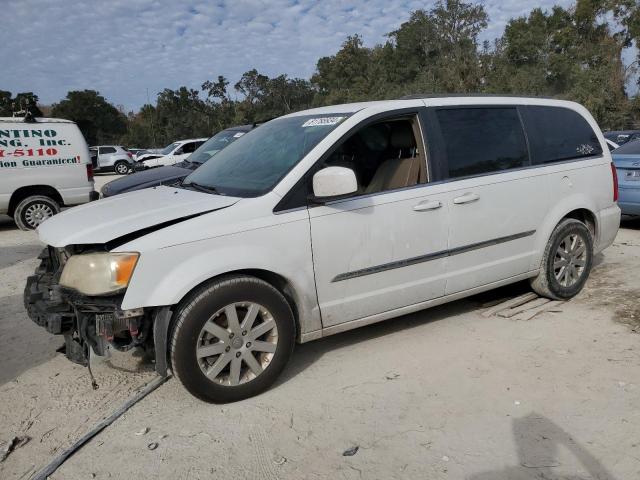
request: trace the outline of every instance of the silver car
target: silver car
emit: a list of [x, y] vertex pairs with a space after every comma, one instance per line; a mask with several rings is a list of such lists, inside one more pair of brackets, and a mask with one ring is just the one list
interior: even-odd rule
[[118, 174], [124, 175], [132, 171], [134, 163], [133, 154], [121, 146], [111, 145], [91, 147], [90, 151], [95, 171], [103, 172], [106, 171], [113, 171]]

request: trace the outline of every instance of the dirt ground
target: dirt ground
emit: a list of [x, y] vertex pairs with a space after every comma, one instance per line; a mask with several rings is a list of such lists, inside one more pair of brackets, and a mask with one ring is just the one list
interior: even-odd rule
[[[172, 378], [83, 447], [50, 478], [57, 479], [201, 478], [312, 479], [382, 479], [403, 478], [493, 480], [548, 479], [583, 480], [640, 479], [640, 220], [624, 222], [614, 245], [599, 256], [586, 288], [578, 297], [527, 321], [482, 314], [496, 300], [526, 293], [527, 284], [521, 284], [296, 347], [291, 364], [275, 387], [257, 397], [229, 405], [209, 405], [193, 398]], [[54, 351], [63, 343], [30, 323], [22, 306], [23, 279], [33, 270], [39, 247], [34, 234], [17, 231], [9, 222], [0, 220], [0, 405], [0, 446], [18, 435], [31, 437], [29, 442], [12, 452], [0, 466], [1, 479], [26, 479], [155, 376], [151, 367], [132, 355], [121, 355], [97, 366], [95, 373], [100, 389], [92, 390], [86, 369], [73, 364]], [[354, 456], [343, 456], [344, 451], [358, 447]]]

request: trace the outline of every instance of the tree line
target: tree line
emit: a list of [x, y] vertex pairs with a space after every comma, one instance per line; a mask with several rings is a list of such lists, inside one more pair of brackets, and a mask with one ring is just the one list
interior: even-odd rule
[[[145, 103], [139, 111], [124, 114], [94, 90], [72, 91], [50, 109], [51, 116], [76, 120], [89, 144], [118, 143], [133, 147], [163, 146], [176, 139], [207, 136], [233, 125], [260, 122], [304, 108], [356, 101], [397, 98], [414, 93], [487, 93], [544, 96], [578, 101], [590, 110], [603, 129], [640, 128], [640, 94], [630, 95], [625, 87], [637, 72], [638, 59], [627, 65], [623, 62], [623, 50], [637, 44], [640, 37], [640, 3], [635, 0], [579, 0], [570, 8], [555, 6], [549, 10], [533, 9], [527, 16], [511, 19], [500, 37], [493, 42], [479, 42], [480, 35], [487, 27], [489, 19], [483, 4], [455, 0], [439, 0], [432, 9], [415, 10], [398, 29], [387, 34], [385, 42], [368, 48], [358, 34], [350, 35], [334, 55], [320, 58], [311, 79], [292, 78], [285, 74], [270, 78], [254, 69], [245, 72], [233, 86], [224, 76], [205, 81], [198, 89], [182, 86], [175, 90], [165, 89], [157, 94], [155, 105]], [[19, 93], [14, 99], [10, 92], [0, 91], [0, 116], [6, 116], [23, 104], [36, 105], [38, 98], [33, 92]]]

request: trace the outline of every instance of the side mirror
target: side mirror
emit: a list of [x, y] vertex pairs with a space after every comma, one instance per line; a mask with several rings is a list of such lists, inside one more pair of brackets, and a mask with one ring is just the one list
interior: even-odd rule
[[315, 173], [313, 177], [313, 193], [316, 198], [321, 199], [325, 199], [347, 195], [356, 192], [358, 188], [357, 180], [354, 171], [348, 168], [335, 166], [331, 167], [327, 167]]

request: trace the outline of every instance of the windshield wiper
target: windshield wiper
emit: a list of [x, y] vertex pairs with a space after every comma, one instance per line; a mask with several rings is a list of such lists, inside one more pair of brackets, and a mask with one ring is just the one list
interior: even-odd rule
[[202, 185], [194, 182], [190, 182], [188, 183], [182, 183], [183, 188], [184, 187], [192, 187], [196, 190], [206, 193], [219, 194], [219, 193], [215, 187]]

